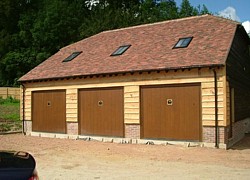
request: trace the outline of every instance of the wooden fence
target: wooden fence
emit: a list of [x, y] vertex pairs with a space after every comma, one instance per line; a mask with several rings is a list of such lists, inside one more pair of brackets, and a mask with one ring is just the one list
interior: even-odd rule
[[10, 96], [16, 99], [20, 99], [20, 88], [6, 87], [0, 87], [0, 97], [2, 97], [4, 99]]

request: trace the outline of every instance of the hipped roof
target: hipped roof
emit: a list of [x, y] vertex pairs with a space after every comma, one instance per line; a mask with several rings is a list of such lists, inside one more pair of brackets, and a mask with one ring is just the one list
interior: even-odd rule
[[[95, 75], [145, 71], [190, 68], [201, 67], [224, 66], [237, 28], [240, 23], [223, 18], [210, 15], [198, 16], [166, 21], [162, 22], [131, 27], [103, 32], [67, 46], [63, 48], [19, 79], [19, 81], [29, 81], [49, 79]], [[178, 42], [179, 38], [184, 38], [187, 37], [194, 37], [188, 47], [184, 48], [179, 48], [173, 49], [174, 45]], [[110, 56], [118, 47], [124, 45], [132, 45], [124, 54], [117, 56]], [[70, 62], [63, 62], [64, 59], [76, 51], [81, 51], [83, 52]]]

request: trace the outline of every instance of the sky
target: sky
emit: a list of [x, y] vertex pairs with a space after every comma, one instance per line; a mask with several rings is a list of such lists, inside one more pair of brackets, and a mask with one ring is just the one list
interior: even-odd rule
[[[201, 5], [205, 4], [209, 11], [210, 11], [215, 15], [217, 15], [232, 19], [242, 23], [245, 28], [247, 32], [250, 32], [250, 0], [189, 0], [190, 4], [195, 7], [196, 7], [199, 5], [203, 6]], [[175, 0], [175, 1], [180, 8], [181, 1], [183, 0]]]

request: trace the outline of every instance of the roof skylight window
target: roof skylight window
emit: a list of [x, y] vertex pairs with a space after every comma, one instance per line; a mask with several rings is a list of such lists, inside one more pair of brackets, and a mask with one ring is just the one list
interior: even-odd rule
[[121, 46], [115, 51], [110, 55], [112, 56], [116, 56], [121, 55], [132, 45], [125, 45]]
[[68, 62], [72, 60], [78, 56], [78, 55], [82, 53], [82, 51], [77, 51], [79, 52], [74, 52], [69, 56], [62, 61], [64, 62]]
[[188, 37], [186, 38], [180, 38], [178, 42], [177, 42], [173, 48], [184, 48], [188, 46], [193, 38], [194, 37]]

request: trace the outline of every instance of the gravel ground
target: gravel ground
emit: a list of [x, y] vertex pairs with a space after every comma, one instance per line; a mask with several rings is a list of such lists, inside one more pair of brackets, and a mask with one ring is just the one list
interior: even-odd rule
[[250, 136], [249, 136], [229, 150], [194, 147], [186, 147], [174, 145], [151, 145], [119, 144], [77, 140], [45, 138], [38, 137], [24, 136], [19, 133], [14, 135], [0, 135], [0, 150], [7, 150], [28, 151], [35, 157], [37, 164], [37, 168], [40, 180], [65, 180], [94, 179], [186, 179], [249, 179], [250, 175]]

